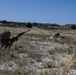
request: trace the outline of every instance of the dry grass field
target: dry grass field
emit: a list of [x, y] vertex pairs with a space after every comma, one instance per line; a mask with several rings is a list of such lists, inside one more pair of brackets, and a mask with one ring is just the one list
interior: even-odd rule
[[[3, 49], [5, 48], [0, 49], [0, 75], [76, 75], [76, 30], [64, 30], [66, 29], [59, 30], [53, 29], [47, 30], [34, 27], [32, 27], [29, 31], [22, 36], [20, 37], [18, 41], [14, 43], [10, 49]], [[10, 30], [11, 34], [11, 37], [16, 36], [18, 33], [23, 32], [27, 30], [28, 30], [28, 28], [20, 27], [4, 27], [0, 26], [0, 31], [6, 30]], [[65, 38], [57, 37], [59, 38], [53, 38], [53, 35], [57, 33], [60, 33], [61, 36]]]

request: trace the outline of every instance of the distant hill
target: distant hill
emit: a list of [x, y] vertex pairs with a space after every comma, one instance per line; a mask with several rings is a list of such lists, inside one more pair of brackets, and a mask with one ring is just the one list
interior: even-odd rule
[[15, 27], [13, 26], [20, 27], [28, 27], [29, 25], [33, 25], [31, 26], [36, 27], [46, 29], [76, 29], [76, 24], [69, 24], [61, 25], [54, 23], [55, 24], [49, 23], [43, 23], [31, 22], [33, 23], [29, 22], [25, 23], [27, 22], [16, 22], [4, 20], [0, 20], [0, 26], [6, 26]]

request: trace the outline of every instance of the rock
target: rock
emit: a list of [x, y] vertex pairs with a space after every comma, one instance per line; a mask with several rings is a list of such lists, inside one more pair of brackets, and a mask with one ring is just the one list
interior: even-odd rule
[[0, 63], [0, 68], [1, 70], [12, 71], [16, 71], [14, 70], [18, 69], [18, 65], [13, 61], [8, 61], [10, 62], [4, 62]]
[[28, 55], [24, 53], [21, 53], [13, 55], [14, 58], [21, 58], [21, 59], [29, 57], [28, 56]]
[[72, 69], [71, 69], [68, 74], [69, 75], [76, 75], [76, 70]]
[[53, 38], [53, 36], [49, 37], [50, 40], [54, 39]]

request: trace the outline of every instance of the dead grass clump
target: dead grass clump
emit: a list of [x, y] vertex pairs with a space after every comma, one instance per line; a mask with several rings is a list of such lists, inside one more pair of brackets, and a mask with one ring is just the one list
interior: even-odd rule
[[73, 54], [73, 48], [69, 46], [68, 48], [63, 48], [65, 47], [59, 48], [55, 47], [57, 48], [53, 49], [48, 50], [49, 55], [50, 54], [59, 53], [64, 53]]
[[73, 60], [76, 64], [76, 49], [72, 50], [74, 51], [73, 54]]
[[33, 44], [30, 42], [26, 42], [26, 48], [27, 46], [26, 54], [30, 57], [38, 61], [38, 62], [41, 61], [41, 55], [37, 53], [35, 44]]
[[52, 75], [48, 72], [41, 72], [40, 75]]
[[74, 41], [72, 37], [67, 37], [64, 39], [62, 39], [61, 38], [60, 43], [65, 44], [65, 43], [68, 44], [73, 44]]
[[36, 51], [35, 47], [31, 44], [32, 45], [29, 44], [27, 49], [29, 49], [25, 52], [29, 55], [27, 56], [34, 58], [36, 53]]
[[68, 44], [66, 45], [71, 44], [72, 44], [76, 43], [76, 41], [73, 37], [69, 36], [64, 36], [64, 38], [59, 38], [61, 37], [57, 38], [55, 38], [51, 41], [57, 42], [63, 44]]
[[46, 62], [43, 64], [45, 68], [52, 68], [50, 69], [55, 68], [55, 61], [48, 61], [50, 62]]
[[73, 54], [73, 48], [69, 47], [67, 48], [54, 48], [57, 50], [54, 50], [58, 53], [64, 53]]
[[26, 73], [22, 71], [18, 71], [18, 70], [14, 72], [10, 71], [2, 70], [0, 70], [0, 75], [28, 75]]
[[62, 67], [62, 73], [60, 73], [61, 71], [58, 72], [63, 75], [68, 75], [69, 70], [74, 66], [73, 55], [74, 57], [73, 53], [69, 58], [64, 59], [64, 57], [62, 57], [58, 64], [58, 66], [61, 70]]
[[40, 72], [40, 75], [59, 75], [57, 72], [57, 70], [50, 69], [52, 70], [48, 70], [43, 72], [44, 71]]

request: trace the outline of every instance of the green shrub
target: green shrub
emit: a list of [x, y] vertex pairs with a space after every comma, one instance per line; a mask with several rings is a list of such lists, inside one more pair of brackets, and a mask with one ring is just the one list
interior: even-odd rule
[[53, 49], [49, 50], [48, 51], [49, 54], [54, 54], [55, 52], [55, 50]]

